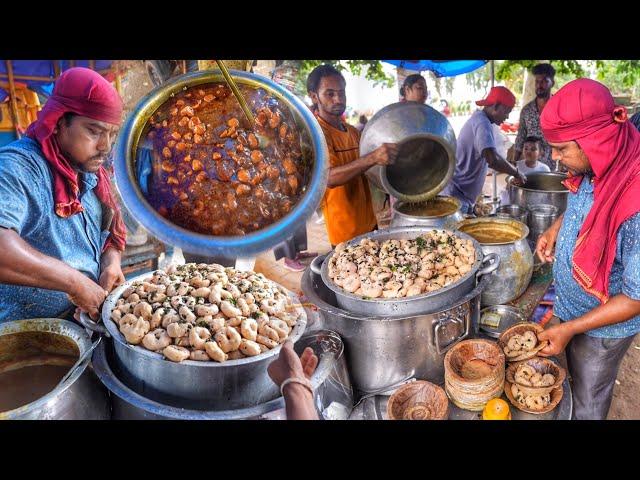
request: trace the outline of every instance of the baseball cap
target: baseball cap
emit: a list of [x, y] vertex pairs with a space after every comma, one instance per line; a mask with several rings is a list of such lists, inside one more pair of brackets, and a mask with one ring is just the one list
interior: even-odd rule
[[486, 98], [482, 100], [476, 101], [477, 106], [486, 106], [493, 105], [498, 103], [504, 105], [508, 107], [515, 107], [516, 99], [514, 95], [508, 88], [501, 86], [494, 86], [490, 91]]

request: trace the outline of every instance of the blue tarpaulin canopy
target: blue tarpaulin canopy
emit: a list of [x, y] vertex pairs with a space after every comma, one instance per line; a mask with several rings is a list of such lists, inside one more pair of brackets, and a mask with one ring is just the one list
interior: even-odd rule
[[[113, 60], [10, 60], [13, 72], [14, 81], [24, 83], [32, 90], [47, 96], [51, 93], [54, 81], [60, 73], [74, 66], [80, 66], [89, 68], [105, 74], [110, 68]], [[7, 60], [0, 60], [0, 83], [7, 83], [9, 78], [7, 64]], [[4, 100], [9, 93], [0, 87], [0, 102]]]
[[452, 60], [448, 61], [428, 60], [382, 60], [385, 62], [408, 70], [421, 71], [428, 70], [433, 72], [437, 77], [448, 77], [468, 73], [484, 66], [489, 61], [485, 60]]

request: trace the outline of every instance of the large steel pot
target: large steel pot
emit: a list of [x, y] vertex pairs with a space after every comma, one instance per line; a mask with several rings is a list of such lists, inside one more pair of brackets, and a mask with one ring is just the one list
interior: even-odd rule
[[[390, 227], [409, 226], [414, 226], [429, 227], [439, 229], [454, 229], [458, 222], [464, 219], [464, 216], [460, 210], [461, 206], [460, 201], [454, 197], [446, 196], [437, 196], [427, 202], [417, 204], [406, 202], [398, 202], [394, 204], [391, 223]], [[431, 204], [435, 203], [439, 205], [450, 206], [450, 210], [444, 213], [438, 214], [417, 215], [414, 213], [424, 206], [426, 207], [425, 203]]]
[[[338, 306], [355, 314], [382, 316], [404, 317], [426, 313], [436, 312], [444, 309], [456, 302], [475, 288], [479, 277], [492, 273], [499, 267], [499, 257], [495, 254], [484, 254], [478, 242], [472, 237], [463, 233], [455, 232], [456, 236], [473, 241], [476, 254], [476, 260], [469, 272], [456, 282], [435, 291], [413, 296], [389, 299], [366, 299], [354, 294], [348, 293], [331, 280], [328, 273], [329, 262], [335, 251], [330, 252], [323, 261], [321, 269], [321, 277], [327, 287], [334, 292]], [[396, 227], [372, 232], [356, 237], [348, 242], [348, 245], [358, 244], [364, 238], [380, 241], [391, 239], [413, 239], [434, 229], [426, 227]]]
[[[90, 348], [91, 342], [87, 334], [80, 326], [66, 320], [51, 318], [32, 319], [13, 321], [0, 324], [0, 363], [8, 367], [31, 363], [38, 357], [38, 364], [49, 364], [45, 358], [55, 358], [57, 365], [66, 365], [70, 368], [85, 351]], [[0, 413], [0, 419], [25, 420], [105, 420], [109, 418], [109, 402], [107, 392], [88, 366], [91, 358], [87, 358], [66, 381], [39, 399], [15, 409]], [[63, 361], [68, 356], [68, 362]]]
[[[168, 405], [185, 408], [215, 410], [234, 410], [262, 404], [275, 398], [279, 395], [278, 389], [267, 374], [267, 366], [279, 355], [280, 345], [258, 356], [222, 362], [201, 362], [188, 360], [178, 363], [165, 360], [162, 354], [150, 351], [142, 347], [128, 344], [116, 325], [110, 318], [110, 314], [121, 294], [133, 282], [150, 276], [145, 274], [126, 282], [111, 293], [104, 303], [102, 309], [102, 319], [104, 326], [92, 322], [87, 315], [81, 315], [81, 321], [85, 327], [95, 330], [112, 338], [115, 355], [115, 366], [121, 374], [120, 379], [130, 388], [143, 396]], [[303, 307], [297, 307], [300, 315], [288, 338], [295, 343], [305, 331], [307, 320]], [[299, 304], [299, 299], [291, 292], [286, 292]]]
[[136, 219], [149, 231], [165, 243], [177, 246], [191, 253], [208, 256], [215, 255], [232, 258], [243, 257], [265, 251], [286, 239], [306, 224], [307, 220], [319, 206], [326, 187], [328, 167], [328, 151], [322, 129], [312, 113], [304, 103], [289, 91], [265, 77], [250, 73], [231, 70], [231, 74], [236, 83], [262, 89], [277, 98], [289, 107], [302, 134], [304, 155], [312, 166], [310, 179], [301, 198], [288, 215], [264, 229], [241, 236], [215, 236], [196, 233], [178, 226], [163, 217], [147, 201], [140, 187], [147, 180], [142, 176], [145, 169], [137, 168], [137, 148], [142, 133], [151, 115], [175, 93], [192, 86], [215, 82], [225, 82], [220, 71], [203, 71], [182, 75], [156, 88], [141, 100], [126, 120], [118, 138], [115, 159], [115, 173], [117, 186], [124, 203]]
[[383, 189], [392, 196], [404, 201], [417, 202], [428, 200], [441, 192], [453, 176], [455, 168], [456, 141], [454, 131], [446, 117], [432, 107], [416, 102], [400, 102], [389, 105], [377, 112], [367, 123], [362, 133], [360, 144], [360, 156], [366, 155], [385, 143], [399, 143], [399, 154], [394, 164], [387, 166], [374, 166], [367, 171], [367, 176], [374, 184]]
[[537, 241], [539, 236], [543, 234], [555, 221], [559, 215], [559, 211], [557, 207], [553, 205], [547, 205], [541, 204], [539, 205], [533, 205], [529, 207], [529, 221], [528, 225], [530, 230], [529, 239], [534, 245]]
[[301, 286], [305, 300], [316, 306], [324, 326], [339, 333], [344, 343], [348, 369], [354, 386], [361, 393], [385, 391], [390, 387], [413, 377], [424, 379], [441, 384], [444, 377], [444, 356], [449, 348], [461, 340], [477, 334], [481, 293], [487, 281], [487, 277], [483, 278], [477, 287], [440, 310], [425, 314], [394, 317], [370, 315], [348, 311], [339, 307], [335, 293], [326, 286], [319, 272], [323, 257], [319, 257], [302, 275]]
[[[114, 352], [111, 346], [103, 343], [96, 349], [92, 360], [97, 375], [111, 393], [112, 418], [116, 420], [221, 420], [254, 419], [285, 419], [284, 399], [280, 396], [265, 402], [239, 409], [219, 410], [203, 410], [184, 408], [168, 405], [150, 399], [133, 390], [119, 379], [123, 372], [118, 371]], [[311, 379], [314, 389], [315, 403], [321, 414], [328, 408], [335, 409], [336, 403], [341, 404], [348, 415], [353, 404], [353, 395], [349, 378], [344, 364], [343, 347], [342, 341], [336, 333], [324, 330], [305, 335], [296, 343], [295, 350], [300, 354], [307, 346], [311, 347], [319, 358], [319, 363]]]
[[511, 204], [516, 204], [526, 208], [533, 205], [547, 204], [556, 206], [561, 214], [566, 210], [569, 191], [562, 183], [567, 177], [566, 174], [558, 173], [538, 173], [527, 174], [527, 181], [524, 185], [520, 186], [513, 183], [513, 177], [507, 177], [507, 187], [509, 194], [509, 199]]
[[485, 255], [494, 254], [500, 257], [499, 268], [489, 277], [489, 282], [482, 295], [482, 305], [489, 305], [505, 304], [520, 296], [526, 289], [531, 279], [533, 270], [533, 255], [527, 240], [529, 229], [525, 224], [516, 220], [496, 217], [482, 217], [464, 220], [458, 225], [458, 229], [472, 236], [477, 235], [490, 235], [501, 232], [507, 233], [517, 238], [511, 241], [503, 241], [497, 240], [489, 242], [479, 242]]

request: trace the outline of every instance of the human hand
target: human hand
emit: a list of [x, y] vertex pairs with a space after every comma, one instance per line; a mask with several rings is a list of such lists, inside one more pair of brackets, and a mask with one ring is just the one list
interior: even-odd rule
[[375, 150], [369, 154], [373, 163], [379, 165], [390, 165], [394, 163], [396, 159], [399, 152], [399, 148], [397, 144], [393, 143], [384, 143]]
[[318, 359], [311, 348], [307, 347], [299, 358], [293, 348], [293, 343], [287, 340], [283, 345], [278, 358], [271, 363], [268, 367], [268, 373], [271, 379], [279, 386], [287, 379], [292, 377], [305, 378], [310, 378], [314, 371], [318, 363]]
[[114, 263], [103, 268], [98, 282], [101, 287], [108, 292], [110, 292], [115, 288], [120, 285], [125, 281], [125, 278], [119, 263]]
[[536, 245], [536, 253], [542, 262], [553, 262], [555, 259], [555, 245], [559, 231], [560, 230], [553, 225], [545, 231], [538, 239]]
[[570, 327], [569, 322], [564, 322], [557, 325], [553, 325], [537, 335], [539, 341], [549, 340], [549, 345], [540, 351], [538, 355], [547, 357], [556, 355], [562, 352], [574, 335], [574, 334]]
[[69, 300], [83, 311], [87, 312], [93, 320], [98, 320], [100, 307], [106, 298], [109, 292], [86, 276], [79, 272], [77, 278], [71, 283], [67, 293]]
[[526, 184], [527, 180], [527, 176], [520, 172], [518, 172], [518, 175], [514, 177], [513, 182], [515, 184], [520, 186]]

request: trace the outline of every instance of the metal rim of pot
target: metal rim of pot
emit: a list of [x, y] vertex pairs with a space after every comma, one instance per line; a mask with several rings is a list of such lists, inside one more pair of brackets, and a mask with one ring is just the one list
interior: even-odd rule
[[[129, 344], [110, 317], [111, 313], [123, 291], [137, 281], [147, 278], [151, 274], [147, 273], [138, 276], [124, 283], [111, 292], [103, 304], [101, 315], [102, 325], [95, 322], [84, 312], [80, 314], [80, 323], [86, 328], [93, 331], [111, 338], [126, 348], [133, 348], [137, 354], [144, 356], [156, 361], [163, 362], [167, 361], [162, 354], [148, 350], [141, 346]], [[185, 360], [179, 363], [183, 365], [204, 368], [217, 368], [230, 367], [260, 362], [279, 353], [283, 344], [279, 345], [268, 351], [255, 356], [221, 362], [212, 361], [206, 362], [191, 360]], [[307, 315], [303, 308], [299, 307], [301, 313], [287, 340], [294, 343], [304, 334], [307, 324]], [[279, 285], [293, 300], [299, 303], [299, 299], [290, 291]]]
[[543, 218], [557, 216], [560, 210], [554, 205], [548, 204], [539, 204], [537, 205], [532, 205], [527, 207], [528, 214], [537, 217], [541, 217]]
[[[80, 357], [92, 345], [89, 337], [83, 328], [76, 324], [67, 320], [55, 318], [35, 318], [7, 322], [0, 324], [0, 336], [17, 333], [30, 332], [41, 332], [64, 336], [74, 341], [78, 348]], [[64, 383], [56, 386], [53, 390], [34, 401], [11, 410], [0, 412], [0, 418], [11, 418], [19, 416], [28, 410], [32, 410], [41, 408], [52, 399], [61, 395], [75, 383], [75, 382], [85, 371], [88, 365], [91, 361], [91, 357], [87, 357], [86, 359]], [[65, 330], [73, 335], [64, 335]]]
[[[368, 322], [374, 322], [383, 321], [388, 322], [399, 321], [403, 321], [410, 318], [440, 313], [457, 307], [480, 295], [487, 285], [488, 281], [488, 275], [484, 275], [480, 280], [474, 289], [445, 309], [437, 311], [423, 313], [407, 316], [408, 315], [390, 316], [386, 315], [380, 316], [354, 313], [326, 302], [314, 294], [315, 298], [310, 301], [321, 310], [330, 314], [340, 316], [352, 320]], [[311, 267], [309, 270], [304, 272], [301, 280], [301, 285], [311, 281], [309, 277], [311, 272], [320, 276], [320, 267], [323, 261], [319, 261], [316, 265]], [[315, 258], [320, 258], [324, 260], [323, 255]]]
[[[460, 229], [466, 225], [470, 225], [493, 222], [502, 223], [506, 224], [516, 222], [521, 229], [522, 233], [519, 238], [510, 241], [486, 243], [478, 242], [481, 245], [486, 245], [490, 246], [499, 245], [508, 245], [522, 240], [526, 240], [530, 231], [529, 227], [524, 223], [511, 217], [509, 218], [494, 216], [487, 217], [483, 217], [471, 218], [460, 221], [455, 228], [463, 233]], [[475, 237], [473, 241], [477, 241]]]
[[[383, 169], [384, 174], [380, 177], [383, 186], [390, 195], [405, 202], [424, 202], [434, 197], [443, 190], [453, 177], [455, 170], [455, 162], [448, 162], [448, 167], [445, 175], [437, 185], [429, 190], [418, 194], [408, 194], [400, 192], [393, 187], [389, 181], [388, 176], [388, 170], [389, 166], [385, 166]], [[443, 142], [441, 137], [428, 133], [418, 133], [406, 137], [397, 143], [400, 151], [404, 145], [418, 139], [432, 141], [444, 149], [448, 156], [455, 158], [455, 153], [447, 142]]]
[[[569, 190], [566, 188], [559, 190], [536, 189], [526, 188], [523, 186], [514, 184], [513, 182], [514, 176], [507, 176], [506, 181], [507, 185], [511, 187], [520, 189], [525, 191], [536, 192], [562, 193], [568, 193]], [[566, 179], [567, 175], [566, 174], [551, 172], [545, 172], [543, 173], [535, 173], [527, 175], [527, 178], [537, 175], [540, 176], [551, 176]]]
[[151, 233], [165, 243], [179, 247], [190, 253], [204, 255], [220, 255], [230, 257], [243, 257], [265, 251], [289, 237], [297, 228], [306, 223], [305, 214], [317, 210], [327, 185], [329, 155], [322, 129], [312, 113], [304, 103], [288, 90], [265, 77], [245, 72], [229, 70], [233, 77], [239, 84], [264, 89], [284, 102], [299, 123], [301, 119], [311, 142], [311, 151], [315, 153], [311, 175], [305, 191], [290, 212], [278, 221], [260, 230], [241, 236], [214, 236], [194, 232], [177, 225], [160, 215], [148, 202], [138, 184], [134, 166], [138, 142], [150, 116], [174, 94], [189, 87], [215, 82], [224, 83], [224, 78], [219, 71], [203, 71], [184, 74], [153, 90], [140, 101], [124, 123], [117, 142], [114, 162], [116, 183], [120, 195], [135, 219]]
[[[187, 409], [163, 404], [143, 396], [137, 393], [126, 385], [117, 377], [109, 364], [107, 357], [107, 346], [103, 343], [97, 347], [93, 357], [93, 362], [95, 373], [107, 389], [124, 401], [137, 407], [155, 414], [176, 419], [191, 420], [229, 420], [256, 417], [285, 407], [284, 397], [280, 396], [274, 399], [252, 407], [232, 410], [205, 410]], [[322, 329], [312, 331], [302, 336], [300, 340], [304, 340], [321, 335], [327, 337], [329, 341], [328, 346], [333, 349], [336, 364], [344, 353], [344, 343], [338, 334], [331, 330]], [[316, 389], [326, 380], [332, 369], [327, 369], [323, 372], [316, 371], [310, 380]]]
[[[473, 237], [463, 232], [441, 229], [418, 227], [397, 227], [368, 233], [356, 237], [345, 243], [349, 246], [357, 244], [363, 239], [368, 238], [375, 239], [377, 235], [383, 234], [404, 233], [416, 233], [416, 237], [421, 234], [433, 231], [445, 231], [460, 237], [466, 240], [471, 240], [474, 246], [476, 254], [476, 260], [470, 271], [455, 282], [435, 291], [409, 297], [390, 298], [385, 300], [379, 299], [366, 299], [362, 297], [348, 292], [333, 283], [328, 274], [328, 265], [331, 258], [335, 253], [335, 249], [329, 252], [322, 263], [321, 270], [321, 276], [323, 281], [328, 288], [338, 295], [342, 295], [348, 298], [362, 302], [366, 305], [383, 303], [394, 304], [412, 303], [427, 299], [436, 295], [444, 295], [448, 292], [454, 290], [461, 284], [473, 276], [477, 277], [488, 274], [496, 270], [499, 266], [499, 260], [498, 256], [494, 254], [484, 255], [481, 248], [481, 244]], [[489, 266], [482, 267], [485, 261], [494, 261]]]
[[440, 215], [419, 215], [421, 216], [407, 214], [400, 211], [399, 209], [405, 205], [412, 202], [400, 201], [394, 204], [393, 209], [393, 214], [408, 219], [420, 218], [429, 219], [441, 219], [450, 216], [454, 215], [461, 210], [461, 204], [459, 200], [452, 196], [441, 196], [437, 195], [428, 200], [444, 199], [448, 202], [456, 206], [456, 210], [449, 213], [444, 214]]
[[144, 410], [163, 416], [177, 419], [190, 420], [228, 420], [245, 418], [260, 415], [284, 407], [284, 398], [280, 397], [265, 403], [252, 407], [237, 410], [213, 411], [190, 409], [175, 407], [154, 401], [137, 393], [119, 380], [107, 362], [106, 353], [106, 345], [104, 342], [95, 350], [93, 359], [94, 369], [101, 382], [114, 394], [124, 401]]

